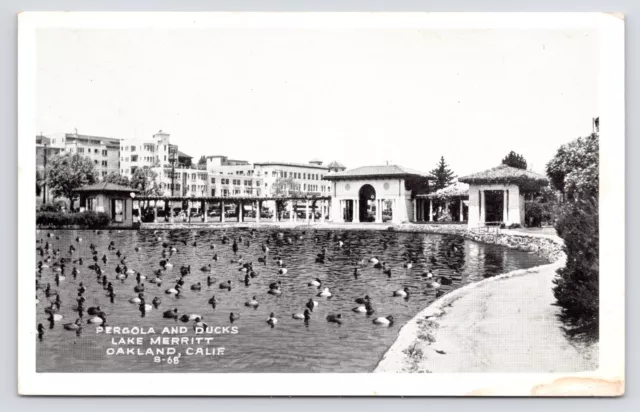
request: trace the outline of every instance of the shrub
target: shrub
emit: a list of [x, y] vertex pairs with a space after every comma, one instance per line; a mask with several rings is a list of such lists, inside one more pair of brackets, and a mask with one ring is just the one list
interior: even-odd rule
[[558, 235], [564, 239], [564, 249], [567, 256], [566, 266], [557, 271], [558, 276], [554, 280], [555, 285], [553, 292], [561, 309], [560, 318], [566, 324], [565, 331], [569, 336], [589, 342], [598, 339], [599, 324], [599, 254], [598, 201], [594, 198], [577, 200], [566, 204], [555, 226]]
[[44, 211], [38, 213], [36, 217], [36, 224], [42, 226], [64, 227], [67, 226], [79, 226], [89, 228], [102, 228], [108, 226], [111, 221], [107, 215], [108, 214], [89, 211], [77, 213], [64, 213], [52, 211]]

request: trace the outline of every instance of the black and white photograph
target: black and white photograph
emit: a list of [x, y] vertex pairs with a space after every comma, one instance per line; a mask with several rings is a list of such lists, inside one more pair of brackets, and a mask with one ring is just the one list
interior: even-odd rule
[[183, 395], [584, 395], [617, 396], [624, 393], [624, 169], [623, 84], [623, 18], [613, 14], [584, 14], [252, 13], [27, 13], [20, 15], [19, 104], [20, 391], [27, 394]]

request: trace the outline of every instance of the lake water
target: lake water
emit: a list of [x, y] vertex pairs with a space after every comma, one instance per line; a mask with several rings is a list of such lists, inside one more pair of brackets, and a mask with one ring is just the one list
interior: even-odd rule
[[[374, 231], [326, 231], [221, 229], [217, 230], [115, 231], [40, 231], [37, 236], [42, 247], [49, 241], [51, 254], [37, 255], [37, 262], [51, 256], [39, 278], [40, 286], [48, 284], [60, 294], [62, 319], [51, 330], [44, 309], [53, 298], [46, 298], [42, 289], [35, 291], [38, 299], [36, 325], [41, 322], [45, 328], [43, 339], [37, 343], [37, 372], [371, 372], [406, 322], [436, 298], [436, 293], [446, 293], [465, 284], [521, 268], [527, 268], [547, 263], [543, 258], [534, 254], [468, 241], [458, 236]], [[230, 311], [241, 315], [233, 324], [239, 333], [200, 335], [214, 338], [210, 344], [179, 346], [179, 364], [169, 364], [165, 355], [158, 364], [151, 355], [107, 355], [107, 350], [117, 348], [110, 339], [122, 336], [96, 334], [96, 326], [87, 324], [87, 308], [100, 304], [110, 326], [153, 328], [158, 336], [166, 326], [187, 326], [187, 337], [196, 336], [191, 322], [184, 323], [162, 318], [165, 310], [177, 308], [180, 314], [200, 314], [208, 326], [230, 326]], [[147, 276], [144, 295], [148, 304], [156, 296], [162, 301], [159, 307], [142, 316], [137, 304], [128, 303], [137, 294], [135, 274], [122, 281], [116, 279], [115, 267], [121, 262], [116, 253], [119, 249], [128, 267]], [[90, 243], [95, 245], [100, 259], [105, 253], [108, 258], [106, 265], [99, 259], [98, 264], [113, 286], [116, 296], [112, 305], [94, 271], [87, 267], [93, 263]], [[63, 324], [75, 321], [78, 316], [74, 309], [80, 281], [87, 289], [82, 334], [65, 330]], [[159, 286], [148, 282], [161, 267], [163, 243], [178, 249], [168, 259], [175, 267], [162, 270], [163, 283]], [[164, 293], [175, 285], [182, 265], [191, 265], [191, 273], [186, 276], [181, 298]], [[352, 312], [356, 298], [370, 295], [375, 312], [372, 316]], [[258, 275], [246, 287], [240, 264], [230, 262], [240, 256], [252, 264]], [[319, 303], [308, 323], [291, 318], [293, 313], [301, 313], [310, 297]], [[185, 347], [224, 347], [224, 355], [186, 355]], [[430, 269], [434, 275], [450, 278], [454, 283], [433, 289], [423, 274]], [[331, 298], [316, 297], [319, 289], [307, 284], [317, 277], [333, 293]], [[53, 266], [63, 256], [66, 261], [63, 280], [56, 287]], [[395, 322], [389, 327], [373, 325], [374, 317], [393, 315]], [[375, 256], [391, 268], [391, 277], [368, 261]], [[222, 245], [223, 234], [232, 239], [243, 238], [236, 256], [232, 250], [232, 241]], [[281, 296], [268, 295], [269, 283], [281, 280]], [[343, 318], [343, 324], [328, 323], [326, 315], [340, 313]], [[393, 291], [410, 287], [409, 298], [393, 297]], [[281, 257], [289, 272], [280, 275], [275, 256]], [[243, 305], [255, 295], [260, 304], [257, 310]], [[273, 329], [265, 322], [272, 311], [279, 321]], [[219, 283], [228, 280], [234, 282], [230, 291], [219, 289]], [[316, 255], [327, 248], [325, 263], [316, 263]], [[265, 265], [257, 260], [264, 256], [261, 244], [269, 246]], [[214, 310], [207, 302], [214, 294], [218, 302]], [[202, 282], [202, 291], [192, 291], [190, 285]], [[208, 287], [207, 276], [215, 277], [217, 283]], [[200, 271], [201, 267], [210, 264], [212, 273]], [[80, 272], [75, 280], [72, 275], [73, 266]], [[412, 268], [405, 268], [403, 262], [414, 261]], [[146, 335], [141, 349], [150, 347]], [[354, 277], [354, 267], [359, 267], [359, 277]], [[83, 257], [83, 265], [72, 262]], [[116, 249], [107, 250], [113, 240]], [[69, 252], [70, 245], [74, 245], [75, 251]]]

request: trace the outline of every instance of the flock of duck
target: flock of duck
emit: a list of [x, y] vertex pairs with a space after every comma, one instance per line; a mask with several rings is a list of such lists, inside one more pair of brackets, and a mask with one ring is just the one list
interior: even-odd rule
[[[113, 306], [116, 297], [114, 282], [125, 284], [135, 279], [128, 302], [137, 306], [142, 317], [158, 311], [164, 319], [194, 324], [194, 328], [206, 326], [202, 314], [186, 312], [181, 314], [175, 304], [162, 311], [163, 299], [158, 296], [150, 298], [147, 289], [149, 284], [159, 287], [173, 277], [171, 285], [164, 290], [171, 303], [185, 297], [182, 292], [186, 287], [195, 292], [203, 290], [202, 281], [190, 282], [192, 270], [191, 265], [181, 265], [176, 273], [171, 268], [179, 246], [193, 246], [201, 255], [207, 246], [197, 241], [173, 243], [162, 237], [160, 232], [154, 230], [153, 237], [160, 247], [157, 268], [130, 268], [126, 257], [112, 239], [105, 250], [99, 250], [93, 243], [88, 246], [90, 256], [80, 256], [79, 246], [84, 240], [78, 236], [65, 253], [54, 247], [54, 240], [61, 240], [53, 232], [37, 239], [36, 304], [42, 296], [47, 303], [44, 309], [51, 330], [64, 319], [61, 311], [64, 306], [60, 293], [51, 285], [51, 272], [55, 287], [60, 287], [70, 274], [74, 282], [78, 282], [75, 300], [68, 308], [75, 314], [75, 321], [63, 324], [64, 329], [80, 335], [84, 324], [107, 326], [107, 313], [101, 308], [108, 302]], [[206, 275], [206, 288], [217, 287], [221, 293], [228, 293], [235, 289], [235, 284], [249, 286], [254, 278], [259, 276], [258, 265], [265, 267], [275, 264], [275, 277], [264, 293], [278, 297], [286, 291], [277, 275], [287, 275], [288, 269], [283, 257], [277, 250], [271, 251], [272, 242], [278, 241], [291, 244], [295, 239], [280, 232], [273, 232], [261, 240], [256, 239], [261, 233], [253, 230], [246, 236], [236, 235], [232, 238], [223, 232], [214, 242], [207, 241], [212, 261], [218, 262], [218, 250], [229, 248], [234, 257], [230, 261], [242, 275], [240, 281], [231, 279], [219, 281], [213, 276], [214, 269], [210, 263], [194, 269]], [[308, 324], [323, 299], [331, 299], [333, 292], [319, 277], [307, 280], [311, 295], [300, 311], [289, 315], [293, 319]], [[376, 316], [373, 298], [367, 296], [354, 298], [356, 305], [352, 312], [373, 316], [372, 324], [390, 327], [395, 322], [392, 315]], [[343, 238], [328, 231], [325, 238], [334, 244], [335, 252], [324, 248], [316, 256], [315, 263], [321, 265], [333, 260], [332, 254], [339, 253], [351, 255], [351, 248]], [[392, 278], [392, 266], [374, 256], [353, 262], [353, 277], [359, 279], [363, 267], [371, 265], [385, 276]], [[431, 270], [427, 269], [422, 274], [428, 287], [436, 290], [436, 297], [442, 293], [438, 289], [443, 285], [450, 285], [459, 275], [455, 270], [452, 276], [434, 276]], [[92, 278], [105, 292], [103, 301], [86, 308], [86, 284]], [[255, 267], [253, 262], [244, 260], [240, 252], [247, 250], [257, 243], [262, 251]], [[340, 325], [345, 321], [341, 313], [329, 313], [325, 318], [328, 323]], [[408, 270], [417, 262], [416, 255], [405, 252], [403, 267]], [[409, 299], [411, 288], [405, 287], [392, 292], [394, 297]], [[258, 310], [260, 303], [257, 294], [245, 302], [244, 306]], [[280, 321], [272, 311], [264, 321], [273, 329]], [[205, 305], [215, 309], [220, 300], [213, 294]], [[231, 312], [228, 319], [232, 324], [241, 318], [241, 313]], [[37, 327], [38, 336], [41, 341], [45, 333], [45, 326], [41, 323]], [[112, 273], [107, 273], [108, 262], [115, 260], [116, 265]], [[315, 243], [321, 241], [321, 235], [317, 231], [312, 234]], [[308, 234], [304, 231], [295, 236], [302, 240]], [[140, 253], [142, 248], [136, 246], [131, 252]], [[436, 258], [431, 256], [431, 263], [436, 264]], [[456, 246], [452, 244], [450, 252], [455, 251]], [[387, 249], [387, 243], [383, 241], [383, 248]]]

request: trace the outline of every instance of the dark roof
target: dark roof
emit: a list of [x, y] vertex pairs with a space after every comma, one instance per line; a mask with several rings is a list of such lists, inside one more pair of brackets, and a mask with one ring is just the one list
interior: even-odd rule
[[546, 186], [548, 182], [547, 178], [534, 172], [502, 164], [494, 168], [459, 178], [458, 180], [465, 183], [474, 184], [512, 183], [518, 185], [527, 190], [534, 190], [542, 186]]
[[65, 137], [67, 140], [72, 139], [78, 139], [97, 140], [104, 141], [113, 144], [119, 144], [123, 140], [122, 139], [110, 137], [99, 136], [87, 135], [71, 133], [65, 133]]
[[136, 193], [140, 191], [134, 188], [118, 185], [113, 183], [102, 182], [91, 185], [89, 185], [73, 190], [76, 192], [132, 192]]
[[328, 180], [344, 180], [357, 179], [369, 177], [388, 178], [392, 178], [421, 177], [429, 179], [434, 179], [429, 173], [425, 173], [397, 165], [381, 165], [377, 166], [364, 166], [357, 168], [338, 172], [330, 173], [324, 177]]
[[177, 155], [179, 156], [177, 157], [193, 158], [193, 156], [190, 156], [187, 154], [178, 150]]
[[340, 163], [336, 161], [333, 161], [326, 166], [333, 169], [335, 168], [340, 169], [346, 169], [346, 167]]
[[282, 166], [301, 167], [306, 168], [319, 169], [328, 170], [328, 166], [322, 166], [314, 164], [306, 163], [281, 162], [273, 161], [269, 161], [267, 162], [255, 162], [254, 165], [261, 166]]

